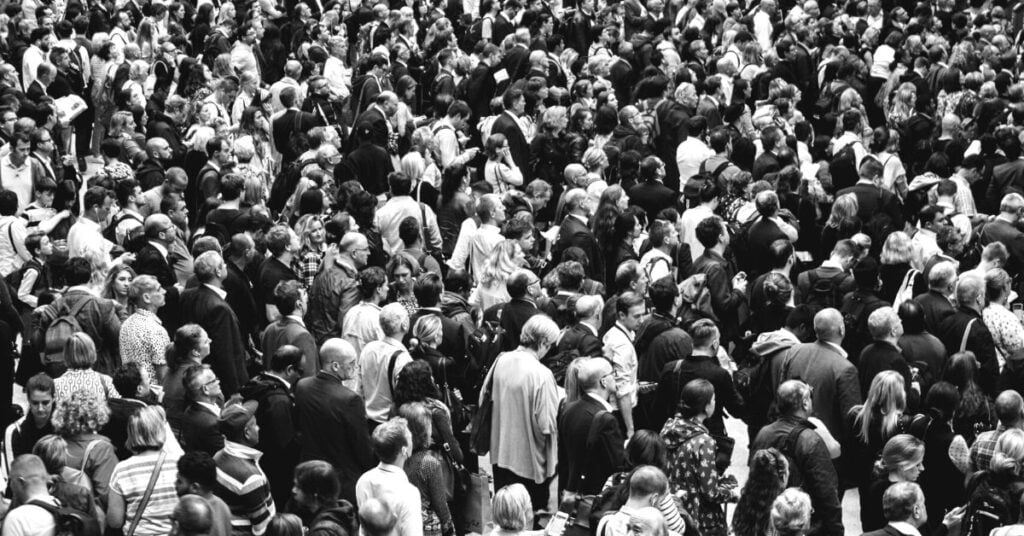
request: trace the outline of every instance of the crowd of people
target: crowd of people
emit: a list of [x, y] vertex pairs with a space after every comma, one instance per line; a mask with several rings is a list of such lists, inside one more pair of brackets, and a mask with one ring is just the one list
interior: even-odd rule
[[[861, 531], [876, 536], [1017, 534], [1024, 523], [1024, 87], [1020, 80], [1021, 4], [1004, 0], [620, 0], [236, 0], [28, 0], [5, 3], [0, 18], [0, 337], [0, 421], [4, 425], [2, 535], [447, 535], [475, 533], [622, 536], [843, 536], [843, 495], [856, 488]], [[725, 418], [742, 419], [750, 460], [734, 456], [737, 430]], [[24, 390], [28, 407], [13, 404], [15, 384]], [[734, 463], [750, 465], [747, 479], [738, 483]]]

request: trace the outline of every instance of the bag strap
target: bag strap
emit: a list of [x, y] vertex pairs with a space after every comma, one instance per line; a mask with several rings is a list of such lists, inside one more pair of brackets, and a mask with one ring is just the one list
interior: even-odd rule
[[968, 323], [963, 334], [960, 346], [960, 352], [964, 352], [966, 349], [971, 328], [976, 321], [976, 318], [972, 318]]
[[141, 519], [142, 515], [150, 500], [166, 456], [166, 452], [161, 450], [143, 496], [139, 504], [130, 526], [125, 536], [134, 536], [135, 531]]
[[93, 449], [101, 440], [93, 440], [87, 445], [85, 450], [83, 456], [82, 462], [80, 468], [80, 472], [85, 473], [86, 464]]
[[394, 393], [395, 386], [394, 383], [394, 371], [396, 364], [398, 356], [402, 353], [403, 350], [396, 350], [391, 356], [389, 360], [388, 367], [388, 384], [391, 390], [392, 396]]

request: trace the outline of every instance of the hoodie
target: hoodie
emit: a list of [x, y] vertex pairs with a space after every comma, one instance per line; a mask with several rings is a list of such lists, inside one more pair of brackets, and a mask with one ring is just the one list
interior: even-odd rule
[[751, 354], [758, 357], [747, 367], [748, 389], [741, 393], [747, 402], [748, 414], [748, 424], [752, 430], [756, 430], [770, 422], [770, 414], [776, 391], [782, 371], [782, 358], [788, 349], [802, 342], [790, 331], [785, 328], [770, 332], [761, 333], [751, 347]]

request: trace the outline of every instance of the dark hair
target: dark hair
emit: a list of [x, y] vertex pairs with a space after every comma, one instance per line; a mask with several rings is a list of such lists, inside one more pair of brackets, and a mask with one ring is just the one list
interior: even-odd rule
[[650, 430], [637, 430], [626, 446], [626, 458], [631, 467], [650, 465], [663, 469], [667, 467], [667, 447], [664, 441], [658, 433]]
[[310, 460], [297, 465], [294, 471], [294, 481], [296, 486], [303, 491], [304, 495], [314, 497], [317, 501], [330, 505], [336, 503], [341, 493], [341, 485], [336, 471], [331, 463], [321, 460]]
[[283, 317], [293, 314], [302, 296], [302, 286], [300, 282], [296, 280], [285, 280], [278, 283], [274, 289], [273, 302]]
[[683, 418], [691, 418], [703, 412], [711, 401], [715, 394], [714, 387], [710, 382], [704, 379], [694, 379], [687, 383], [680, 392], [679, 411]]
[[131, 361], [127, 361], [113, 373], [113, 383], [117, 391], [123, 398], [128, 399], [134, 398], [142, 381], [142, 375], [138, 363]]
[[413, 244], [419, 239], [421, 231], [419, 220], [414, 216], [408, 216], [400, 222], [398, 229], [398, 236], [405, 246], [408, 247]]
[[92, 268], [90, 263], [87, 259], [80, 257], [71, 257], [66, 263], [64, 268], [65, 276], [65, 282], [69, 286], [81, 285], [88, 283], [92, 275]]
[[441, 295], [445, 289], [440, 275], [433, 272], [426, 272], [418, 278], [413, 288], [413, 292], [420, 307], [435, 307], [440, 301]]
[[698, 241], [707, 249], [715, 247], [718, 243], [721, 237], [723, 230], [723, 224], [721, 219], [717, 216], [711, 216], [701, 221], [697, 226], [695, 232]]
[[943, 420], [948, 420], [952, 418], [957, 407], [960, 401], [960, 394], [954, 385], [945, 381], [939, 381], [931, 386], [927, 393], [925, 400], [925, 404], [927, 408], [938, 410]]
[[785, 455], [775, 448], [771, 447], [754, 452], [751, 457], [749, 474], [740, 496], [733, 519], [733, 529], [737, 536], [746, 536], [771, 533], [769, 529], [773, 501], [787, 488], [786, 470], [788, 466]]
[[286, 344], [280, 347], [274, 352], [269, 361], [269, 370], [276, 372], [284, 372], [290, 367], [300, 371], [302, 370], [302, 360], [304, 356], [302, 350], [295, 346]]
[[362, 299], [367, 299], [371, 296], [388, 280], [384, 269], [376, 266], [371, 266], [364, 269], [360, 272], [358, 277], [359, 281], [358, 283], [360, 294]]
[[49, 393], [52, 397], [55, 393], [55, 388], [53, 380], [49, 375], [41, 372], [31, 377], [25, 385], [25, 394], [30, 397], [32, 392], [44, 392]]
[[177, 462], [177, 468], [178, 474], [186, 480], [199, 485], [206, 490], [213, 490], [216, 484], [216, 475], [217, 467], [215, 462], [209, 454], [203, 451], [189, 451], [182, 455]]
[[430, 365], [424, 360], [414, 360], [403, 367], [399, 373], [395, 385], [393, 407], [399, 407], [408, 402], [423, 402], [428, 398], [440, 398], [439, 391], [433, 377]]
[[676, 299], [679, 294], [679, 290], [672, 276], [668, 275], [651, 283], [648, 289], [649, 296], [654, 310], [660, 313], [667, 314], [671, 311]]

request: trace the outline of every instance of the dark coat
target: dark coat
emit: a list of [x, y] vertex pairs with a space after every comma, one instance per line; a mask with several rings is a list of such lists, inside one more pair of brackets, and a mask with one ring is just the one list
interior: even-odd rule
[[608, 477], [617, 472], [624, 470], [627, 464], [624, 447], [625, 439], [614, 415], [604, 409], [600, 402], [585, 394], [582, 398], [566, 405], [558, 419], [559, 445], [559, 478], [566, 490], [588, 495], [600, 493]]
[[[260, 461], [260, 465], [267, 474], [275, 504], [286, 504], [290, 496], [294, 468], [298, 464], [299, 446], [296, 427], [294, 421], [294, 401], [293, 394], [280, 379], [268, 374], [260, 374], [243, 386], [241, 392], [244, 399], [257, 401], [256, 420], [261, 430], [267, 432], [260, 434], [257, 448], [264, 454]], [[310, 365], [307, 361], [307, 370]]]
[[763, 179], [765, 175], [769, 173], [778, 172], [781, 168], [780, 164], [777, 157], [774, 153], [766, 151], [755, 159], [752, 169], [752, 180], [757, 181]]
[[354, 150], [348, 153], [342, 162], [334, 168], [335, 182], [340, 184], [349, 180], [358, 180], [365, 190], [371, 194], [378, 195], [384, 194], [388, 190], [387, 177], [394, 170], [392, 161], [385, 148], [370, 141], [365, 141]]
[[181, 421], [181, 436], [183, 448], [187, 451], [201, 451], [213, 455], [224, 447], [224, 438], [219, 429], [218, 418], [208, 409], [193, 402], [186, 410]]
[[508, 112], [503, 112], [497, 116], [491, 129], [492, 134], [502, 134], [506, 137], [513, 160], [516, 165], [523, 174], [524, 184], [528, 184], [532, 179], [532, 171], [529, 166], [530, 160], [530, 150], [529, 145], [519, 124]]
[[504, 349], [507, 351], [515, 349], [518, 345], [522, 328], [531, 317], [541, 313], [534, 303], [528, 300], [520, 298], [514, 298], [505, 304], [502, 310], [500, 320], [500, 325], [505, 332], [505, 345]]
[[887, 190], [883, 190], [874, 185], [859, 183], [839, 191], [836, 195], [837, 197], [847, 194], [854, 194], [858, 202], [858, 219], [865, 224], [871, 221], [875, 214], [882, 213], [890, 217], [895, 228], [903, 228], [903, 219], [899, 203], [895, 195]]
[[173, 156], [171, 160], [171, 166], [181, 166], [184, 161], [184, 157], [187, 151], [185, 145], [181, 139], [181, 135], [171, 119], [167, 116], [163, 114], [157, 114], [147, 125], [146, 130], [148, 139], [160, 137], [166, 140], [172, 149]]
[[138, 275], [152, 275], [166, 291], [165, 305], [157, 311], [158, 315], [167, 331], [173, 334], [180, 325], [179, 309], [180, 295], [176, 285], [178, 281], [176, 272], [156, 247], [147, 242], [136, 254], [136, 259], [132, 266]]
[[[589, 227], [573, 215], [567, 215], [561, 224], [552, 252], [554, 259], [560, 259], [563, 252], [570, 247], [580, 247], [590, 259], [600, 259], [599, 247], [593, 233]], [[591, 262], [586, 276], [597, 279], [603, 275], [597, 273], [600, 269], [597, 262]]]
[[984, 225], [979, 234], [979, 241], [983, 246], [993, 242], [1000, 242], [1006, 246], [1009, 254], [1006, 269], [1011, 274], [1024, 270], [1024, 234], [1015, 225], [1003, 220], [997, 219]]
[[732, 287], [732, 280], [735, 274], [731, 266], [721, 255], [710, 249], [706, 249], [704, 253], [694, 261], [687, 275], [706, 274], [706, 288], [710, 291], [712, 309], [720, 322], [723, 341], [731, 341], [738, 335], [739, 309], [746, 304], [746, 297], [744, 293]]
[[322, 125], [320, 118], [313, 114], [293, 109], [288, 109], [281, 116], [273, 120], [272, 129], [274, 147], [282, 154], [283, 163], [289, 163], [295, 160], [299, 155], [299, 148], [294, 147], [290, 142], [292, 133], [297, 129], [302, 132], [306, 132], [313, 127]]
[[296, 419], [300, 436], [300, 461], [317, 459], [329, 461], [334, 467], [341, 483], [341, 497], [355, 505], [355, 484], [359, 477], [376, 464], [376, 459], [370, 448], [371, 442], [367, 426], [367, 418], [363, 399], [342, 384], [341, 380], [335, 376], [320, 372], [315, 377], [300, 379], [295, 388], [295, 401]]
[[572, 350], [576, 350], [580, 356], [599, 356], [603, 355], [603, 346], [601, 341], [591, 328], [580, 323], [576, 323], [566, 329], [558, 343], [556, 351], [561, 352]]
[[466, 359], [466, 341], [468, 336], [463, 325], [443, 314], [441, 308], [420, 308], [415, 314], [410, 317], [410, 326], [415, 326], [417, 319], [427, 316], [437, 317], [441, 321], [442, 331], [442, 340], [437, 349], [444, 357], [454, 360], [455, 367], [444, 370], [448, 381], [452, 386], [460, 389], [464, 387]]
[[[119, 332], [121, 323], [116, 313], [114, 301], [98, 297], [83, 290], [74, 289], [46, 307], [40, 315], [40, 328], [44, 334], [52, 321], [74, 308], [80, 301], [87, 300], [91, 302], [84, 305], [76, 318], [82, 331], [89, 336], [95, 344], [97, 352], [97, 361], [93, 367], [96, 371], [106, 374], [112, 374], [121, 364], [119, 353]], [[20, 320], [17, 325], [8, 322], [14, 328], [21, 330]]]
[[[986, 326], [979, 313], [969, 308], [961, 306], [953, 313], [940, 322], [937, 332], [946, 347], [947, 354], [951, 356], [960, 351], [962, 346], [965, 350], [973, 352], [980, 364], [978, 381], [984, 392], [994, 399], [996, 395], [995, 385], [999, 370], [995, 344], [990, 331]], [[965, 333], [970, 323], [970, 331], [967, 335], [966, 345], [963, 345]]]
[[856, 368], [838, 348], [826, 342], [817, 341], [793, 346], [787, 352], [773, 385], [777, 386], [786, 380], [799, 378], [813, 388], [813, 415], [818, 417], [835, 438], [842, 442], [846, 435], [845, 418], [851, 408], [861, 403], [862, 399]]
[[925, 327], [928, 332], [935, 334], [940, 333], [939, 326], [945, 318], [953, 314], [955, 311], [949, 300], [939, 292], [930, 290], [926, 293], [921, 295], [915, 296], [914, 300], [920, 305], [923, 310]]
[[753, 265], [748, 273], [748, 279], [767, 272], [772, 269], [771, 263], [770, 246], [776, 239], [789, 239], [786, 234], [772, 219], [761, 217], [749, 227], [747, 235], [747, 244], [750, 250], [748, 256], [752, 260]]
[[371, 106], [361, 113], [356, 119], [354, 123], [356, 128], [364, 126], [368, 126], [372, 133], [371, 139], [373, 143], [381, 147], [387, 147], [389, 140], [389, 130], [386, 116], [382, 112], [377, 106]]
[[211, 340], [210, 365], [221, 382], [222, 391], [227, 398], [233, 395], [248, 379], [248, 373], [245, 365], [246, 357], [246, 346], [240, 330], [238, 317], [225, 300], [221, 299], [213, 290], [202, 284], [194, 288], [185, 290], [181, 296], [181, 318], [183, 323], [195, 323], [204, 328]]
[[679, 198], [679, 192], [671, 189], [661, 182], [653, 181], [639, 183], [630, 188], [628, 193], [631, 203], [642, 208], [646, 212], [647, 216], [648, 222], [653, 222], [657, 214], [662, 210], [674, 206]]
[[871, 384], [877, 374], [884, 371], [891, 370], [898, 372], [904, 377], [906, 394], [908, 399], [908, 408], [916, 408], [916, 403], [909, 402], [916, 392], [911, 389], [911, 373], [909, 365], [902, 353], [901, 349], [887, 342], [876, 341], [863, 349], [856, 364], [859, 376], [862, 397], [866, 397]]
[[281, 317], [265, 329], [262, 337], [261, 348], [265, 359], [269, 359], [278, 349], [285, 345], [291, 345], [300, 349], [306, 358], [305, 365], [306, 376], [310, 376], [321, 368], [319, 360], [318, 350], [314, 339], [305, 326], [293, 318]]

